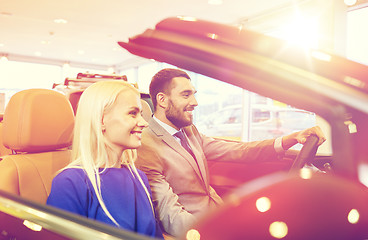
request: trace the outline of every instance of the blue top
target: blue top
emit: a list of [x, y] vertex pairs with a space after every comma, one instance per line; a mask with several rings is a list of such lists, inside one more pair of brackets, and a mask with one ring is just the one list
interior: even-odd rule
[[[110, 213], [120, 226], [121, 228], [153, 237], [163, 238], [161, 231], [152, 212], [152, 209], [143, 187], [137, 178], [133, 177], [130, 171], [126, 166], [121, 168], [109, 168], [100, 174], [102, 196], [105, 204]], [[103, 210], [98, 201], [90, 181], [83, 169], [71, 168], [64, 170], [55, 177], [52, 182], [51, 192], [47, 200], [47, 204], [99, 221], [116, 226], [108, 217]], [[139, 173], [150, 194], [151, 192], [146, 175], [142, 171], [138, 170]]]

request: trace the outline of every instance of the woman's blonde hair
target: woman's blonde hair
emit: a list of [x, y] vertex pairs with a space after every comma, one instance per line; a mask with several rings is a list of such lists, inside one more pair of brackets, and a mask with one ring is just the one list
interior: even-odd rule
[[136, 149], [128, 149], [124, 150], [121, 159], [121, 163], [111, 162], [112, 160], [108, 158], [108, 152], [111, 147], [109, 143], [103, 135], [102, 120], [105, 112], [109, 111], [113, 106], [119, 94], [122, 94], [127, 91], [132, 91], [139, 95], [139, 91], [127, 82], [115, 80], [113, 81], [103, 81], [97, 82], [88, 87], [83, 93], [80, 98], [76, 114], [72, 150], [71, 163], [64, 168], [82, 168], [86, 173], [92, 185], [102, 209], [111, 220], [117, 225], [119, 225], [109, 212], [104, 203], [101, 193], [101, 183], [99, 174], [109, 168], [120, 164], [126, 166], [134, 177], [138, 178], [144, 189], [150, 202], [153, 212], [152, 202], [148, 190], [140, 177], [134, 164], [137, 157]]

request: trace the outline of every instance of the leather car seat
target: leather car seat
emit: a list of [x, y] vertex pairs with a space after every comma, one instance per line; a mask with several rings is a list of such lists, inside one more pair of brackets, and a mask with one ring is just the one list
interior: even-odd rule
[[12, 150], [16, 154], [4, 156], [0, 163], [0, 189], [40, 203], [45, 203], [50, 192], [52, 179], [58, 171], [69, 163], [70, 159], [70, 150], [67, 148], [71, 145], [74, 122], [74, 114], [70, 103], [63, 94], [52, 90], [44, 89], [27, 89], [19, 92], [12, 96], [7, 106], [4, 114], [3, 129], [3, 140], [6, 147]]
[[3, 114], [0, 114], [0, 159], [1, 161], [1, 156], [7, 155], [12, 153], [12, 151], [4, 146], [3, 143], [3, 139], [2, 135], [3, 137], [2, 131], [3, 133]]
[[152, 110], [149, 104], [145, 100], [141, 99], [142, 109], [142, 116], [147, 123], [152, 116]]

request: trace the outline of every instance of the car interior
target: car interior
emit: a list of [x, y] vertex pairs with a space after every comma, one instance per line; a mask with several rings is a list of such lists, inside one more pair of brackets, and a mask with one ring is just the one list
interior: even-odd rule
[[0, 157], [6, 155], [11, 154], [12, 152], [12, 151], [4, 146], [3, 141], [3, 137], [2, 139], [3, 133], [2, 135], [3, 129], [3, 114], [0, 114]]
[[[53, 59], [52, 53], [57, 53], [64, 45], [51, 49], [60, 33], [57, 27], [40, 43], [44, 48], [50, 47], [48, 53], [26, 56], [25, 44], [18, 53], [6, 52], [8, 45], [0, 41], [0, 79], [4, 79], [1, 72], [6, 72], [6, 62], [27, 61], [31, 64], [47, 65], [41, 74], [54, 81], [46, 88], [32, 79], [13, 88], [10, 77], [0, 88], [0, 240], [29, 239], [112, 239], [145, 240], [152, 239], [48, 206], [46, 202], [54, 176], [70, 162], [74, 121], [79, 99], [84, 89], [94, 82], [115, 79], [131, 82], [141, 92], [142, 116], [147, 122], [153, 114], [153, 105], [147, 90], [153, 71], [167, 67], [176, 67], [187, 71], [200, 95], [196, 95], [200, 103], [194, 114], [194, 123], [203, 134], [197, 124], [214, 114], [214, 119], [225, 119], [218, 129], [207, 123], [209, 136], [227, 141], [250, 141], [276, 137], [298, 130], [291, 125], [306, 128], [296, 116], [292, 123], [272, 116], [271, 112], [280, 107], [294, 113], [298, 110], [312, 114], [313, 124], [321, 126], [328, 140], [317, 149], [315, 139], [309, 138], [304, 147], [300, 144], [269, 162], [249, 163], [208, 160], [210, 184], [226, 203], [222, 207], [203, 216], [181, 240], [268, 239], [324, 239], [361, 240], [368, 239], [368, 157], [368, 107], [368, 72], [366, 56], [357, 59], [352, 50], [364, 55], [366, 45], [361, 27], [356, 27], [358, 33], [353, 35], [347, 24], [353, 17], [347, 13], [366, 8], [362, 15], [367, 16], [368, 0], [358, 0], [355, 6], [347, 7], [343, 1], [299, 1], [240, 19], [230, 25], [223, 22], [174, 15], [160, 19], [148, 28], [134, 29], [134, 35], [124, 29], [129, 36], [119, 35], [115, 28], [107, 39], [115, 45], [112, 53], [97, 47], [105, 58], [98, 60], [96, 52], [85, 66], [81, 59], [93, 53], [79, 50], [75, 59]], [[285, 13], [312, 2], [323, 7], [323, 12], [315, 11], [313, 16], [318, 14], [319, 42], [311, 48], [299, 45], [303, 40], [294, 43], [281, 35], [282, 29], [274, 26], [292, 22]], [[299, 35], [300, 29], [308, 33], [307, 28], [295, 21], [296, 29], [290, 31], [292, 36]], [[306, 13], [313, 9], [306, 8], [300, 17], [308, 20], [306, 27], [314, 24]], [[0, 22], [15, 17], [4, 11], [0, 13]], [[109, 65], [115, 54], [129, 58]], [[226, 115], [223, 111], [234, 108], [238, 110], [236, 117]], [[104, 33], [95, 31], [96, 42]], [[257, 104], [261, 105], [258, 112], [251, 111]], [[271, 108], [268, 112], [262, 112], [266, 106]], [[283, 129], [276, 129], [269, 126], [276, 125]], [[33, 23], [44, 20], [32, 19]], [[249, 138], [252, 134], [260, 139]], [[5, 35], [16, 35], [10, 31]], [[69, 42], [70, 36], [62, 41]], [[90, 45], [83, 39], [84, 46]], [[357, 44], [357, 38], [364, 43]], [[234, 88], [225, 88], [225, 84]], [[172, 239], [164, 235], [166, 240]]]
[[[72, 103], [76, 106], [82, 91], [76, 91], [67, 96], [54, 90], [46, 89], [27, 89], [14, 95], [9, 102], [0, 125], [1, 150], [0, 165], [0, 210], [1, 208], [0, 219], [2, 232], [0, 239], [14, 239], [20, 236], [27, 236], [27, 239], [53, 239], [57, 240], [74, 238], [83, 239], [145, 239], [147, 238], [103, 224], [45, 205], [50, 192], [52, 179], [58, 172], [69, 163], [70, 159], [72, 136], [74, 121], [74, 114]], [[143, 111], [146, 117], [150, 117], [151, 110], [148, 102], [142, 100]], [[47, 222], [48, 227], [41, 232], [42, 227], [38, 223]]]
[[30, 89], [19, 92], [12, 97], [6, 109], [4, 116], [2, 136], [4, 144], [7, 148], [12, 150], [14, 154], [2, 156], [0, 163], [0, 189], [26, 198], [41, 203], [45, 203], [51, 188], [51, 182], [56, 173], [69, 162], [70, 152], [68, 148], [71, 144], [72, 140], [72, 133], [74, 122], [74, 115], [71, 105], [64, 95], [55, 91], [48, 89]]

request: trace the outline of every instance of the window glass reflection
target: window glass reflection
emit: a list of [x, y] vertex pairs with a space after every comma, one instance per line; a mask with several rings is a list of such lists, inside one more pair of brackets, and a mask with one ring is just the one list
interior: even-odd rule
[[[314, 113], [294, 108], [290, 106], [254, 93], [246, 91], [238, 87], [197, 74], [193, 82], [197, 90], [196, 98], [199, 104], [195, 112], [195, 123], [200, 132], [209, 136], [232, 140], [253, 141], [274, 138], [311, 127], [316, 125], [316, 117]], [[300, 146], [295, 147], [300, 149]]]

